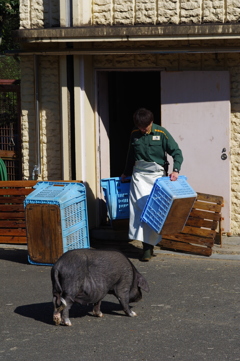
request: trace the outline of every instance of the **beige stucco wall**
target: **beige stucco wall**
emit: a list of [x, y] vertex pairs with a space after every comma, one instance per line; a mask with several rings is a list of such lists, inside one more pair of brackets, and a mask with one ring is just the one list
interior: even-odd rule
[[[186, 24], [217, 23], [239, 22], [240, 18], [240, 2], [235, 0], [217, 0], [213, 1], [207, 0], [91, 0], [87, 0], [91, 5], [88, 15], [82, 17], [82, 24], [101, 25], [122, 25], [145, 24]], [[60, 22], [59, 18], [60, 14], [60, 4], [62, 3], [64, 9], [65, 0], [20, 0], [20, 28], [38, 28], [59, 26]], [[74, 12], [79, 12], [79, 9], [86, 8], [86, 0], [73, 0], [73, 4]]]

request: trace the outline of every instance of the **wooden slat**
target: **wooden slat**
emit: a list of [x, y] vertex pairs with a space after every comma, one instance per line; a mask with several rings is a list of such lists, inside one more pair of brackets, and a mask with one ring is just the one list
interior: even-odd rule
[[214, 238], [216, 234], [216, 231], [214, 230], [205, 229], [201, 228], [185, 226], [181, 233], [183, 233], [201, 236], [203, 237]]
[[25, 198], [25, 196], [0, 196], [0, 204], [20, 204], [24, 202]]
[[189, 217], [187, 221], [186, 226], [190, 226], [201, 227], [208, 228], [214, 230], [217, 228], [218, 223], [217, 221], [213, 221], [197, 218]]
[[161, 242], [162, 247], [168, 248], [176, 250], [181, 250], [181, 251], [193, 253], [202, 255], [209, 256], [212, 254], [212, 248], [208, 247], [203, 247], [195, 246], [190, 244], [179, 242], [170, 241], [166, 240], [163, 239]]
[[219, 204], [223, 204], [224, 202], [224, 200], [222, 196], [211, 195], [209, 194], [201, 193], [197, 193], [197, 200], [207, 201]]
[[[4, 220], [0, 219], [0, 228], [26, 228], [26, 224], [25, 219], [13, 220], [12, 221], [8, 220]], [[1, 218], [1, 214], [0, 216]]]
[[198, 209], [205, 210], [213, 212], [221, 212], [221, 210], [222, 206], [218, 204], [215, 204], [206, 202], [198, 201], [199, 200], [195, 201], [195, 202], [193, 206], [194, 209]]
[[204, 211], [197, 210], [193, 208], [189, 216], [204, 219], [219, 221], [221, 217], [221, 215], [220, 213], [216, 213]]
[[[0, 212], [19, 212], [23, 212], [24, 210], [24, 205], [22, 204], [9, 204], [1, 205], [0, 203]], [[1, 213], [0, 213], [0, 217], [1, 217]]]
[[0, 187], [33, 187], [37, 182], [38, 181], [30, 180], [26, 181], [22, 180], [23, 181], [18, 180], [20, 181], [0, 181]]
[[9, 229], [1, 228], [0, 231], [0, 236], [26, 236], [26, 230], [24, 229], [19, 228], [17, 229]]
[[16, 155], [15, 151], [1, 150], [0, 151], [0, 158], [14, 158]]
[[3, 243], [10, 244], [26, 244], [27, 242], [27, 237], [25, 236], [22, 237], [18, 236], [1, 236], [0, 239], [0, 244], [5, 244]]
[[25, 213], [23, 212], [17, 212], [13, 213], [9, 212], [7, 213], [3, 213], [2, 212], [1, 217], [2, 221], [4, 219], [8, 220], [6, 219], [25, 219]]
[[190, 235], [187, 235], [180, 233], [173, 235], [168, 235], [163, 237], [164, 240], [169, 240], [192, 244], [204, 246], [212, 247], [214, 243], [214, 239], [212, 238], [208, 238]]
[[26, 195], [30, 194], [33, 190], [32, 188], [4, 188], [0, 189], [0, 196], [5, 195]]

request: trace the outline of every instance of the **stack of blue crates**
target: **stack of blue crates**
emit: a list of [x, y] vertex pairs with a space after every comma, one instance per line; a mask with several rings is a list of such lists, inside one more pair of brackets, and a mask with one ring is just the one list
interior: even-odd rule
[[59, 182], [43, 181], [38, 183], [34, 186], [35, 190], [27, 196], [24, 202], [25, 207], [29, 204], [40, 204], [57, 205], [60, 209], [63, 253], [73, 249], [86, 248], [90, 247], [89, 239], [88, 220], [86, 198], [86, 191], [85, 187], [82, 183], [68, 182]]
[[[144, 209], [141, 216], [141, 221], [146, 223], [154, 230], [159, 234], [163, 227], [170, 210], [175, 200], [182, 199], [190, 198], [194, 201], [198, 195], [187, 182], [187, 177], [182, 175], [183, 176], [179, 176], [177, 181], [171, 181], [169, 177], [164, 177], [158, 178], [155, 182]], [[178, 217], [178, 213], [174, 216]]]
[[111, 221], [118, 219], [125, 219], [129, 218], [129, 197], [130, 183], [131, 177], [127, 177], [126, 180], [129, 182], [121, 182], [121, 177], [113, 177], [111, 178], [101, 179], [101, 187], [103, 188], [104, 196], [106, 201], [108, 216]]

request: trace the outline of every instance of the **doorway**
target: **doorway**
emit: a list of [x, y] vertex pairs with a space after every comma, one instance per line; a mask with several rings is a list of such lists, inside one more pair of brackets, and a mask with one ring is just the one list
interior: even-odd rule
[[160, 124], [160, 72], [148, 71], [125, 71], [123, 72], [117, 71], [107, 73], [108, 83], [109, 126], [110, 158], [110, 177], [116, 177], [121, 175], [124, 169], [127, 153], [130, 135], [134, 125], [133, 122], [133, 115], [136, 110], [141, 107], [147, 108], [153, 112], [155, 121], [156, 123]]

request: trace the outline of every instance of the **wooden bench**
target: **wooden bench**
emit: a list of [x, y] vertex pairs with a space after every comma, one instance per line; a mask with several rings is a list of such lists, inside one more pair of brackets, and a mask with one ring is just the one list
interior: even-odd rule
[[0, 181], [0, 243], [21, 244], [27, 244], [26, 231], [25, 212], [23, 203], [26, 196], [34, 190], [33, 187], [38, 181]]
[[201, 193], [197, 193], [197, 198], [194, 203], [193, 207], [183, 230], [179, 233], [171, 235], [164, 235], [159, 245], [162, 249], [172, 249], [201, 255], [210, 256], [212, 253], [212, 248], [218, 236], [219, 238], [219, 242], [222, 246], [221, 212], [221, 210], [224, 205], [223, 197]]

